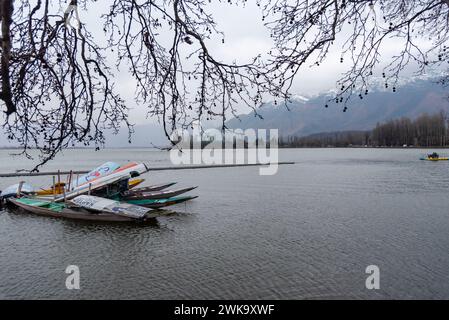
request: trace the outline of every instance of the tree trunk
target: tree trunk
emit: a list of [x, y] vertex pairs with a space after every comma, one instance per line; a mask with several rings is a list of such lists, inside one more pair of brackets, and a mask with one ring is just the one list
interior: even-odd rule
[[0, 67], [2, 85], [1, 87], [0, 98], [5, 102], [7, 110], [5, 114], [10, 115], [16, 112], [16, 108], [12, 100], [12, 93], [11, 86], [9, 69], [11, 53], [11, 38], [10, 29], [12, 22], [12, 17], [14, 8], [13, 5], [13, 0], [0, 0], [0, 9], [1, 31], [1, 69]]

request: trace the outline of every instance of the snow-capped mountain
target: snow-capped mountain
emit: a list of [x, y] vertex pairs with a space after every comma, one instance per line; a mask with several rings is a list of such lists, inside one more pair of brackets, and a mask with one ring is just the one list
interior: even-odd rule
[[[281, 135], [286, 136], [292, 135], [301, 136], [322, 132], [352, 130], [368, 130], [374, 127], [377, 122], [403, 117], [415, 118], [423, 113], [435, 113], [441, 110], [449, 112], [449, 89], [436, 83], [437, 79], [431, 76], [412, 79], [400, 79], [393, 93], [392, 86], [385, 88], [385, 80], [379, 82], [379, 86], [372, 86], [369, 94], [360, 99], [356, 95], [348, 106], [348, 110], [343, 113], [343, 105], [328, 101], [336, 95], [328, 92], [312, 97], [294, 96], [286, 109], [282, 104], [265, 103], [257, 112], [263, 119], [256, 116], [254, 112], [229, 121], [226, 125], [230, 128], [239, 128], [243, 129], [254, 128], [279, 129]], [[329, 108], [324, 108], [327, 103]]]

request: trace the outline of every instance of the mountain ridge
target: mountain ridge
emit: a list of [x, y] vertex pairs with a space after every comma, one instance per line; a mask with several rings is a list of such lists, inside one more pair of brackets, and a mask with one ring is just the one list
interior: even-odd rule
[[[449, 112], [449, 93], [445, 87], [435, 83], [435, 79], [429, 78], [410, 81], [401, 86], [396, 88], [396, 92], [381, 90], [372, 91], [361, 99], [351, 102], [348, 106], [347, 112], [343, 112], [342, 104], [329, 103], [330, 95], [326, 93], [313, 97], [291, 101], [287, 105], [288, 109], [270, 102], [263, 105], [256, 111], [262, 118], [258, 117], [254, 111], [230, 120], [226, 124], [229, 129], [279, 129], [281, 136], [303, 136], [323, 132], [335, 131], [368, 130], [373, 129], [377, 122], [382, 122], [397, 118], [406, 117], [413, 119], [424, 113], [433, 113], [441, 111]], [[329, 107], [325, 108], [326, 103]]]

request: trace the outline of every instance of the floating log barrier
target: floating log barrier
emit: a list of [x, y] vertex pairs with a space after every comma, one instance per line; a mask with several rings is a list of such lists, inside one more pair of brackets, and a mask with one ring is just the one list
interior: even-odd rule
[[[160, 167], [156, 167], [148, 168], [147, 172], [154, 171], [184, 170], [210, 169], [217, 168], [225, 168], [246, 167], [250, 167], [276, 165], [292, 165], [296, 162], [277, 162], [279, 163], [263, 164], [235, 164], [213, 165], [196, 165], [180, 166]], [[0, 178], [19, 177], [24, 177], [47, 176], [55, 176], [63, 174], [80, 175], [85, 174], [89, 172], [88, 170], [84, 171], [70, 171], [64, 172], [60, 171], [48, 172], [28, 172], [6, 173], [0, 173]]]

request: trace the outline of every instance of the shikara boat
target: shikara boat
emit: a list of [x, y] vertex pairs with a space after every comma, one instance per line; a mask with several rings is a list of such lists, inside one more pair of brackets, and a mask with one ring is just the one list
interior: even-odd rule
[[[50, 196], [55, 195], [53, 194], [59, 195], [63, 194], [64, 190], [64, 188], [68, 185], [64, 182], [60, 182], [55, 184], [55, 187], [50, 187], [50, 188], [38, 190], [36, 193], [37, 196]], [[132, 189], [136, 187], [145, 181], [145, 179], [130, 179], [128, 185], [128, 189]], [[158, 186], [154, 186], [156, 187], [159, 188], [159, 184]]]
[[147, 216], [153, 209], [149, 209], [144, 207], [127, 203], [123, 203], [115, 200], [109, 199], [93, 196], [86, 195], [82, 195], [75, 198], [68, 202], [70, 206], [71, 204], [81, 208], [94, 211], [101, 213], [109, 213], [130, 218], [137, 219], [145, 219]]
[[157, 209], [186, 202], [197, 198], [197, 196], [183, 196], [179, 197], [175, 197], [164, 199], [150, 199], [130, 200], [125, 201], [128, 203], [137, 205], [149, 208]]
[[171, 190], [150, 192], [140, 192], [137, 190], [132, 190], [122, 193], [120, 197], [120, 201], [139, 200], [143, 200], [143, 199], [147, 200], [156, 199], [165, 199], [175, 197], [184, 193], [188, 192], [197, 188], [198, 187], [191, 187], [187, 188], [175, 190]]
[[[86, 174], [80, 176], [74, 181], [69, 183], [71, 188], [75, 188], [84, 184], [93, 182], [93, 181], [104, 176], [109, 175], [119, 170], [122, 170], [138, 164], [133, 162], [129, 163], [124, 166], [120, 166], [120, 164], [113, 162], [109, 161], [92, 170]], [[70, 181], [72, 177], [69, 177]]]
[[[134, 193], [138, 193], [151, 192], [160, 191], [172, 186], [176, 184], [176, 182], [172, 182], [170, 183], [163, 183], [161, 184], [144, 187], [138, 188], [131, 188], [133, 189], [132, 192]], [[129, 189], [131, 189], [130, 187]]]
[[[146, 210], [147, 212], [139, 218], [129, 216], [125, 214], [119, 214], [119, 210], [115, 213], [113, 209], [106, 210], [92, 209], [88, 209], [85, 207], [81, 207], [74, 204], [67, 203], [44, 201], [31, 198], [21, 198], [19, 199], [9, 199], [8, 203], [13, 205], [26, 211], [37, 215], [58, 218], [62, 218], [79, 220], [94, 221], [123, 222], [142, 221], [166, 215], [170, 212], [159, 210]], [[138, 212], [143, 212], [140, 208]]]
[[134, 188], [145, 180], [134, 178], [148, 171], [148, 166], [134, 162], [121, 166], [113, 162], [107, 162], [88, 173], [74, 180], [71, 172], [67, 182], [61, 182], [58, 174], [58, 184], [54, 182], [52, 188], [36, 191], [29, 185], [23, 182], [6, 189], [7, 196], [1, 198], [16, 206], [36, 214], [85, 220], [110, 221], [121, 221], [144, 220], [162, 215], [159, 213], [150, 212], [151, 210], [185, 202], [197, 198], [192, 196], [177, 197], [182, 194], [197, 188], [193, 187], [175, 190], [164, 190], [176, 183], [168, 183], [139, 188]]
[[27, 183], [22, 183], [16, 184], [8, 187], [2, 191], [0, 193], [0, 199], [5, 199], [13, 197], [17, 197], [17, 196], [34, 194], [35, 190], [34, 187]]
[[49, 188], [38, 190], [36, 193], [36, 195], [41, 196], [57, 194], [62, 194], [66, 185], [66, 183], [62, 182], [58, 182], [60, 183], [57, 183], [53, 186]]
[[43, 196], [45, 200], [56, 202], [65, 202], [66, 200], [70, 200], [82, 195], [91, 194], [95, 194], [97, 191], [109, 188], [109, 187], [119, 185], [126, 184], [126, 190], [128, 187], [129, 179], [134, 178], [140, 174], [146, 172], [148, 169], [145, 164], [130, 163], [132, 164], [121, 167], [110, 174], [102, 175], [96, 178], [92, 179], [87, 183], [80, 184], [72, 189], [67, 191], [63, 194], [50, 196]]
[[143, 183], [146, 180], [144, 179], [130, 179], [128, 185], [129, 189], [132, 189]]
[[[173, 182], [169, 184], [162, 184], [157, 186], [135, 189], [137, 190], [130, 190], [123, 192], [111, 192], [105, 189], [96, 191], [93, 193], [95, 196], [131, 204], [140, 205], [149, 208], [161, 208], [185, 202], [197, 198], [196, 196], [188, 196], [178, 197], [179, 195], [195, 189], [198, 187], [192, 187], [175, 190], [166, 190], [147, 192], [147, 190], [156, 190], [174, 184]], [[38, 196], [33, 199], [45, 202], [54, 202], [54, 196]]]

